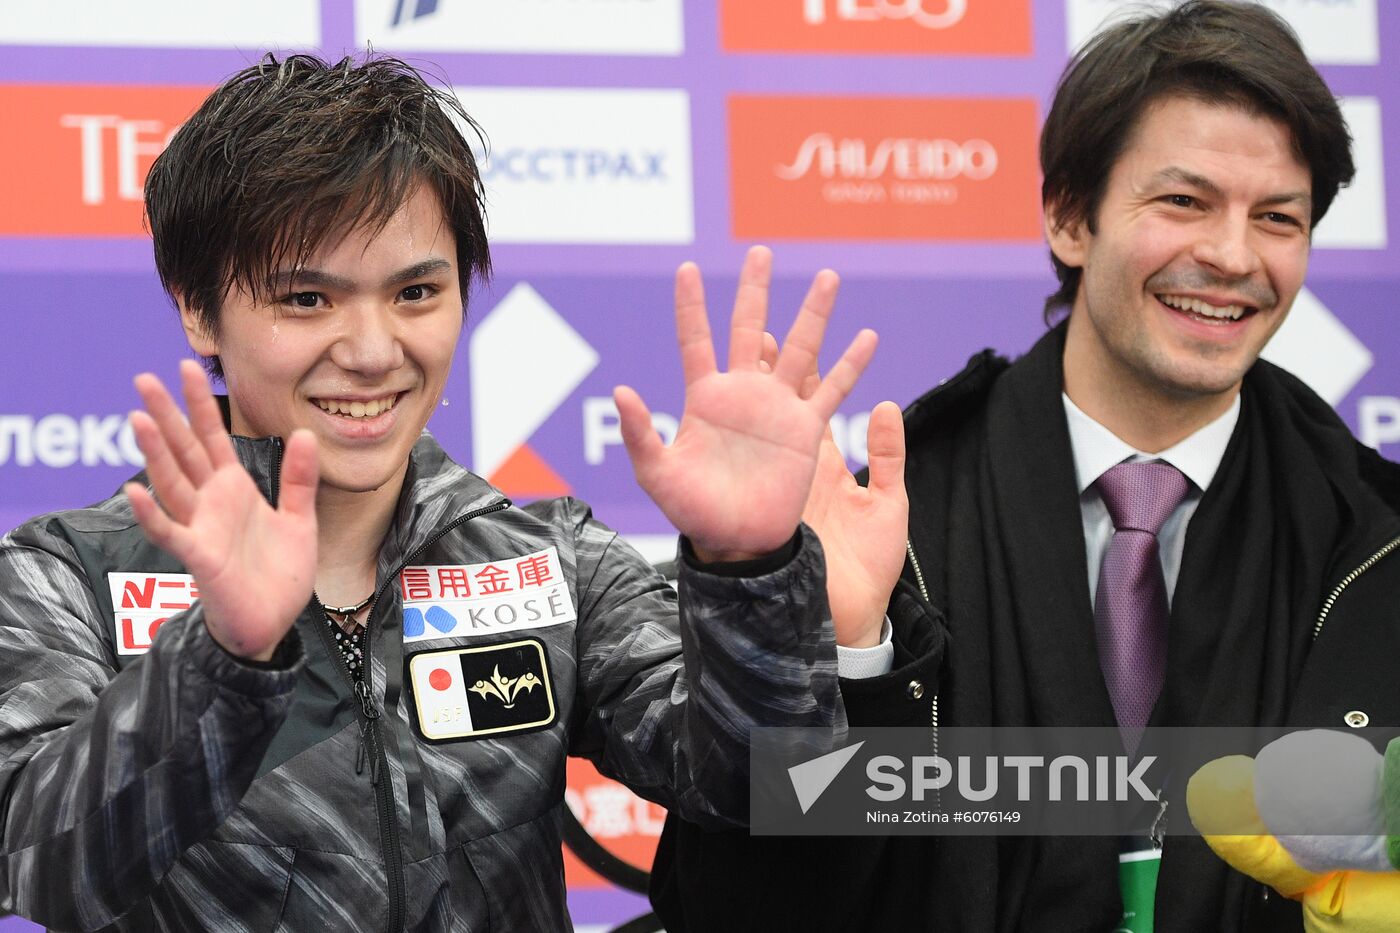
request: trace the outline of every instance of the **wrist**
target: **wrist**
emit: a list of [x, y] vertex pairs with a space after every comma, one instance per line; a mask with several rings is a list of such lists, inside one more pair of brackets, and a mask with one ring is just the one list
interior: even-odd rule
[[263, 647], [250, 646], [242, 644], [231, 638], [218, 625], [211, 622], [206, 611], [204, 622], [210, 637], [224, 652], [240, 661], [265, 664], [271, 660], [277, 651], [278, 643]]
[[837, 642], [841, 647], [857, 649], [873, 648], [881, 644], [883, 639], [884, 617], [880, 616], [851, 634], [847, 635], [838, 630], [837, 637]]
[[697, 544], [692, 543], [692, 551], [697, 562], [704, 564], [739, 563], [763, 559], [773, 552], [760, 552], [728, 550], [713, 550]]
[[694, 569], [721, 576], [738, 577], [762, 576], [780, 569], [796, 557], [801, 548], [802, 536], [799, 530], [784, 544], [771, 551], [759, 553], [697, 546], [693, 540], [685, 536], [681, 536], [681, 554], [686, 563]]

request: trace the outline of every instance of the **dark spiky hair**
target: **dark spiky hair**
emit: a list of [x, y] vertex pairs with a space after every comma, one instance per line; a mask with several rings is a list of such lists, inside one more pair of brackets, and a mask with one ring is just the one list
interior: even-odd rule
[[[458, 269], [464, 302], [473, 279], [490, 274], [482, 184], [466, 131], [483, 141], [482, 133], [449, 91], [431, 87], [419, 72], [400, 60], [378, 55], [329, 63], [310, 55], [268, 56], [222, 83], [178, 131], [151, 168], [145, 187], [147, 221], [153, 237], [157, 270], [167, 291], [187, 306], [208, 334], [218, 335], [221, 307], [230, 287], [239, 286], [259, 301], [267, 301], [271, 274], [301, 268], [328, 238], [361, 228], [378, 231], [423, 183], [435, 192], [456, 239]], [[206, 361], [212, 375], [223, 377], [218, 359]]]

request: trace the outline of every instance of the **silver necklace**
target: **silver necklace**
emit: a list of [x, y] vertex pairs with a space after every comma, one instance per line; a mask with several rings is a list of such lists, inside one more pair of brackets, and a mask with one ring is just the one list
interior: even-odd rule
[[330, 621], [345, 630], [351, 630], [359, 624], [355, 617], [360, 612], [369, 605], [375, 594], [372, 593], [356, 604], [349, 606], [336, 607], [323, 604], [323, 610]]

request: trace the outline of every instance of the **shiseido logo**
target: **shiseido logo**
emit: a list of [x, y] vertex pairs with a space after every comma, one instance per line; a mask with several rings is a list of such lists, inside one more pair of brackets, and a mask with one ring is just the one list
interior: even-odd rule
[[818, 25], [827, 22], [828, 18], [846, 21], [906, 20], [928, 29], [947, 29], [959, 23], [967, 12], [968, 0], [803, 0], [803, 18], [808, 24]]
[[823, 179], [872, 180], [887, 177], [911, 181], [948, 181], [960, 176], [972, 180], [985, 180], [996, 172], [998, 161], [997, 150], [986, 140], [974, 138], [959, 142], [950, 139], [884, 138], [872, 147], [864, 138], [835, 138], [827, 133], [813, 133], [804, 140], [791, 164], [775, 166], [775, 174], [786, 180], [799, 180], [815, 170]]

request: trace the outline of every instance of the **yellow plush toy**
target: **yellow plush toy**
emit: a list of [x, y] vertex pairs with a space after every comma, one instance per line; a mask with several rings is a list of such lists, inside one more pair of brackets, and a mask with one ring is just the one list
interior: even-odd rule
[[1214, 852], [1236, 869], [1302, 903], [1306, 929], [1312, 933], [1392, 933], [1400, 929], [1400, 767], [1400, 738], [1392, 741], [1383, 757], [1362, 737], [1323, 729], [1293, 733], [1266, 746], [1256, 757], [1234, 756], [1214, 760], [1197, 771], [1188, 784], [1187, 803], [1192, 821]]

